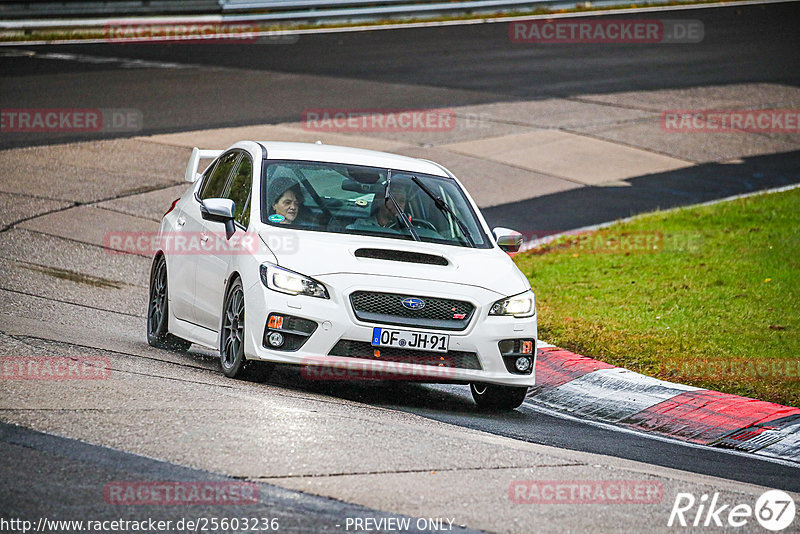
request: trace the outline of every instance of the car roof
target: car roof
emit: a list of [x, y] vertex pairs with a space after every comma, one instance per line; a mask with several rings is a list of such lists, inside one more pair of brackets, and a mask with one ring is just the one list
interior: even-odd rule
[[443, 168], [432, 162], [415, 158], [377, 151], [342, 146], [308, 143], [264, 141], [258, 143], [266, 148], [268, 159], [317, 161], [387, 168], [430, 174], [440, 176], [449, 176]]

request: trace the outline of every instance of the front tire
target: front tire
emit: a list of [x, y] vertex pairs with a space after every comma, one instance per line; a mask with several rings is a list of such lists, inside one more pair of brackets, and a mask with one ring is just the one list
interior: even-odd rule
[[151, 271], [149, 299], [147, 313], [147, 340], [150, 345], [158, 348], [175, 351], [186, 351], [191, 346], [191, 342], [168, 333], [168, 290], [166, 260], [160, 255], [154, 259]]
[[479, 383], [471, 383], [470, 388], [473, 398], [479, 408], [489, 410], [513, 410], [519, 407], [525, 400], [528, 388], [527, 387], [507, 386]]
[[223, 306], [222, 327], [220, 335], [220, 362], [223, 373], [227, 377], [240, 379], [247, 378], [258, 381], [263, 381], [267, 379], [271, 371], [271, 367], [268, 363], [246, 360], [244, 353], [245, 325], [245, 305], [243, 288], [241, 280], [237, 278], [231, 285], [227, 293]]

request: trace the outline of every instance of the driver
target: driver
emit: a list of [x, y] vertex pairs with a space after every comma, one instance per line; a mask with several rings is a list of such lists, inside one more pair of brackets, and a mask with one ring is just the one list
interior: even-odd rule
[[[393, 228], [397, 228], [398, 223], [397, 218], [398, 212], [393, 202], [387, 198], [384, 201], [380, 196], [376, 195], [371, 216], [367, 218], [358, 219], [346, 227], [349, 229], [366, 229]], [[407, 192], [405, 188], [397, 187], [392, 187], [392, 195], [396, 201], [401, 211], [405, 211], [407, 203]]]
[[[389, 227], [397, 224], [397, 216], [399, 213], [393, 202], [387, 197], [383, 203], [379, 202], [379, 206], [373, 215], [375, 222], [382, 227]], [[405, 212], [407, 201], [407, 193], [405, 189], [401, 188], [397, 188], [392, 194], [401, 211]]]

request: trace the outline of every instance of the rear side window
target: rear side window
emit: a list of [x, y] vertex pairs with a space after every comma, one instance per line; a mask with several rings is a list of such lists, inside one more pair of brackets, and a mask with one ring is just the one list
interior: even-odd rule
[[224, 155], [220, 158], [212, 172], [204, 181], [198, 197], [202, 200], [209, 198], [221, 198], [223, 194], [228, 177], [239, 155], [239, 152], [231, 152]]
[[249, 222], [250, 204], [250, 196], [252, 181], [253, 166], [249, 157], [245, 154], [240, 161], [231, 182], [230, 186], [225, 197], [234, 201], [234, 219], [246, 228]]

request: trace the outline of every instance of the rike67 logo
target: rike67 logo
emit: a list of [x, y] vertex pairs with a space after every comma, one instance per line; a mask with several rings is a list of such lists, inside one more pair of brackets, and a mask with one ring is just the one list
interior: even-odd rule
[[794, 523], [796, 508], [793, 498], [782, 490], [768, 490], [757, 499], [754, 506], [747, 504], [733, 504], [720, 501], [720, 494], [715, 492], [711, 497], [704, 493], [698, 500], [692, 493], [677, 493], [668, 521], [668, 527], [712, 527], [739, 528], [752, 523], [753, 518], [765, 529], [775, 532], [782, 531]]

